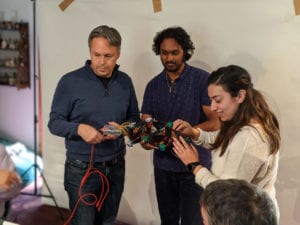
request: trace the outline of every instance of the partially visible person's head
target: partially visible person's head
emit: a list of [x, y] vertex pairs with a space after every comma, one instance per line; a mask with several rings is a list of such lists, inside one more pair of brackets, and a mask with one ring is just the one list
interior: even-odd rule
[[91, 63], [91, 67], [94, 72], [97, 76], [107, 78], [111, 76], [114, 68], [118, 59], [120, 55], [121, 45], [121, 37], [118, 31], [114, 28], [104, 25], [96, 27], [92, 30], [90, 34], [88, 39], [88, 43], [90, 51]]
[[229, 179], [227, 180], [218, 180], [211, 183], [206, 187], [201, 196], [200, 205], [201, 203], [201, 209], [204, 225], [278, 225], [276, 214], [276, 210], [272, 201], [268, 195], [264, 190], [254, 185], [242, 180], [234, 179]]
[[171, 27], [158, 32], [154, 38], [154, 42], [152, 46], [153, 51], [156, 55], [160, 55], [162, 63], [167, 71], [176, 72], [184, 67], [184, 62], [190, 59], [193, 54], [195, 48], [188, 33], [184, 29], [180, 27]]

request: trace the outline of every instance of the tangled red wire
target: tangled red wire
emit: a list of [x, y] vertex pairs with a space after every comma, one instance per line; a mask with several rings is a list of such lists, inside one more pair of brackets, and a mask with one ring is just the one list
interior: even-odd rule
[[[80, 202], [82, 202], [87, 205], [90, 206], [95, 205], [98, 211], [100, 211], [104, 201], [107, 196], [109, 192], [109, 182], [107, 178], [101, 171], [96, 168], [93, 167], [94, 149], [94, 145], [92, 145], [91, 155], [90, 160], [89, 166], [84, 176], [81, 181], [79, 190], [78, 191], [78, 195], [79, 197], [73, 209], [71, 214], [67, 220], [64, 224], [65, 225], [69, 224], [71, 220], [75, 214], [76, 211]], [[81, 193], [83, 187], [87, 181], [89, 177], [90, 176], [95, 174], [100, 176], [99, 177], [101, 182], [101, 191], [98, 197], [95, 193]], [[89, 202], [84, 199], [87, 197], [91, 197], [95, 200], [93, 201], [89, 201]]]

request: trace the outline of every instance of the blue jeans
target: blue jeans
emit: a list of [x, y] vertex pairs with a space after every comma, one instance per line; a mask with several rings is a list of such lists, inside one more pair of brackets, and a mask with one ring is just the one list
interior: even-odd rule
[[[124, 187], [125, 161], [124, 159], [112, 166], [104, 166], [100, 163], [94, 163], [94, 167], [101, 171], [107, 178], [110, 185], [109, 192], [102, 206], [100, 211], [98, 211], [95, 205], [87, 205], [81, 201], [80, 202], [72, 219], [70, 225], [113, 225], [116, 219], [122, 194]], [[65, 172], [64, 183], [69, 199], [69, 206], [71, 211], [73, 210], [79, 198], [78, 193], [81, 181], [88, 167], [88, 163], [82, 162], [77, 160], [67, 159], [65, 165]], [[100, 176], [98, 174], [90, 175], [81, 190], [81, 194], [94, 193], [99, 198], [102, 191], [102, 185]], [[94, 197], [89, 196], [83, 199], [89, 203], [96, 201]]]
[[203, 189], [199, 185], [195, 183], [193, 174], [189, 172], [175, 172], [167, 171], [156, 168], [154, 169], [156, 192], [158, 205], [161, 221], [161, 225], [203, 225], [199, 202], [201, 193]]

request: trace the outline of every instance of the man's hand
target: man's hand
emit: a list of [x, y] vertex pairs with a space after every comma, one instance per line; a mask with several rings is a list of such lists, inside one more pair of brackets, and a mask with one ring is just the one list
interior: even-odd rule
[[[146, 143], [142, 141], [140, 143], [142, 147], [146, 150], [155, 150], [159, 149], [159, 148], [148, 143]], [[142, 114], [141, 118], [143, 121], [147, 121], [148, 119], [152, 119], [153, 117], [152, 115], [148, 114]]]
[[[120, 134], [104, 134], [105, 141], [106, 140], [114, 140], [118, 138], [119, 138]], [[121, 129], [121, 125], [115, 122], [108, 122], [108, 125], [112, 127], [117, 131], [121, 132], [120, 127]], [[105, 128], [105, 127], [104, 127], [99, 130], [103, 132]]]
[[159, 149], [159, 148], [155, 146], [148, 143], [144, 143], [142, 140], [140, 143], [142, 147], [146, 150], [155, 150]]
[[101, 142], [106, 139], [105, 138], [104, 135], [99, 131], [93, 127], [89, 125], [85, 124], [80, 124], [78, 127], [78, 131], [77, 131], [79, 136], [86, 142], [90, 144], [97, 144]]

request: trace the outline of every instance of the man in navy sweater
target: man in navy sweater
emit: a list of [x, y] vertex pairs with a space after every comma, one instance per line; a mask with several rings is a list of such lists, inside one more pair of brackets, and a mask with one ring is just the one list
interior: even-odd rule
[[[205, 130], [216, 130], [219, 126], [217, 115], [210, 110], [210, 100], [207, 93], [207, 79], [209, 75], [206, 71], [189, 65], [187, 62], [193, 55], [194, 47], [193, 43], [188, 33], [182, 27], [169, 27], [157, 33], [153, 41], [152, 49], [156, 55], [159, 55], [163, 66], [163, 70], [148, 82], [145, 90], [141, 112], [144, 120], [150, 117], [165, 122], [172, 122], [179, 118], [187, 120], [194, 126], [199, 127]], [[156, 194], [161, 221], [161, 225], [201, 225], [202, 221], [199, 211], [199, 201], [202, 190], [199, 185], [195, 185], [194, 176], [176, 156], [172, 151], [172, 146], [168, 147], [165, 151], [160, 151], [158, 148], [147, 143], [142, 145], [146, 150], [155, 149], [153, 159]], [[198, 146], [197, 149], [201, 156], [200, 161], [205, 167], [209, 168], [210, 164], [210, 154], [207, 149], [202, 148]]]
[[[71, 220], [71, 225], [113, 225], [116, 218], [124, 185], [125, 163], [124, 157], [126, 149], [123, 136], [105, 135], [100, 131], [103, 127], [111, 122], [122, 123], [126, 121], [137, 121], [139, 117], [138, 104], [133, 84], [130, 77], [118, 69], [117, 61], [120, 55], [121, 43], [121, 36], [116, 29], [104, 25], [95, 28], [90, 33], [88, 41], [91, 59], [86, 61], [84, 66], [63, 76], [57, 85], [53, 99], [48, 126], [52, 134], [65, 138], [66, 156], [64, 183], [69, 199], [69, 207], [76, 212]], [[94, 200], [93, 194], [100, 197], [105, 183], [105, 179], [101, 181], [99, 170], [106, 176], [110, 185], [108, 194], [103, 204], [99, 200], [96, 204], [91, 204]], [[96, 168], [97, 172], [90, 171], [92, 174], [87, 174], [91, 157], [93, 161], [91, 165]], [[76, 205], [80, 197], [79, 190], [84, 194], [89, 194]]]

